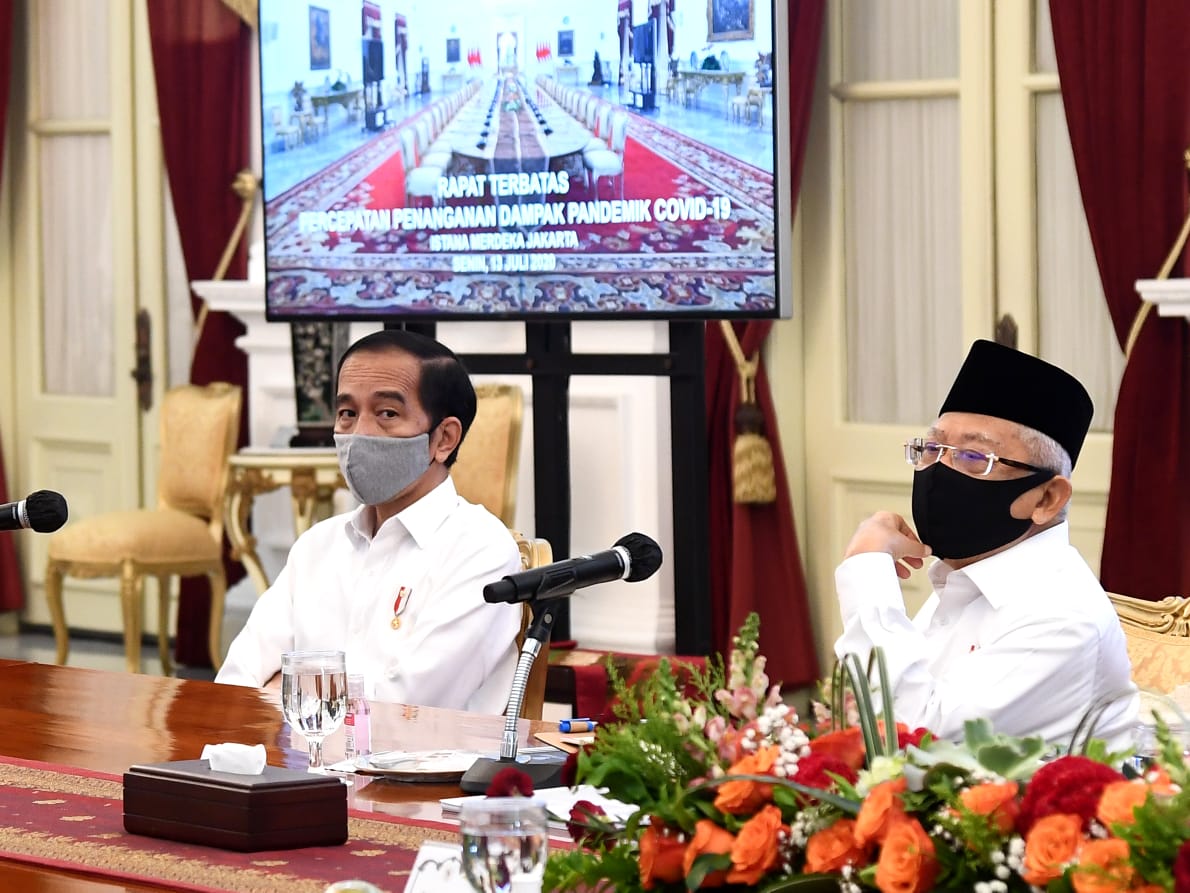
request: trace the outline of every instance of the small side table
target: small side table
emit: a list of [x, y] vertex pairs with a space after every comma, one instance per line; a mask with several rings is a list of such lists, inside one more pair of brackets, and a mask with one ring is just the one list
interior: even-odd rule
[[329, 517], [331, 500], [335, 490], [346, 486], [341, 475], [335, 449], [291, 448], [286, 449], [244, 448], [229, 458], [229, 479], [224, 508], [225, 522], [233, 556], [243, 563], [259, 593], [263, 593], [270, 584], [256, 551], [256, 539], [247, 529], [255, 497], [287, 486], [291, 492], [295, 538], [310, 528], [318, 517]]

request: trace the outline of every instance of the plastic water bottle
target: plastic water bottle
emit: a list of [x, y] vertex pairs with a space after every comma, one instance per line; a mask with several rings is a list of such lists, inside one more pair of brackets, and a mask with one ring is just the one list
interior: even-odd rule
[[348, 692], [348, 703], [344, 721], [346, 733], [345, 750], [347, 760], [354, 760], [358, 757], [370, 753], [370, 709], [365, 693], [364, 677], [360, 675], [350, 675], [347, 682]]

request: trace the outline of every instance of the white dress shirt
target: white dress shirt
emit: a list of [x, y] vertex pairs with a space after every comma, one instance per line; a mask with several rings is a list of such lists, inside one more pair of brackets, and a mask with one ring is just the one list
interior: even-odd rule
[[928, 569], [934, 592], [911, 622], [907, 616], [891, 555], [865, 552], [842, 561], [835, 576], [845, 630], [834, 646], [838, 656], [856, 652], [865, 662], [872, 646], [881, 646], [886, 656], [897, 719], [913, 727], [925, 727], [942, 739], [962, 740], [966, 719], [987, 718], [995, 731], [1015, 736], [1035, 735], [1067, 745], [1085, 712], [1101, 697], [1122, 693], [1103, 714], [1093, 733], [1119, 749], [1130, 745], [1139, 705], [1124, 638], [1117, 615], [1097, 579], [1070, 542], [1067, 523], [1040, 532], [1005, 551], [955, 571], [941, 560]]
[[482, 597], [483, 585], [520, 570], [519, 550], [505, 526], [485, 509], [462, 500], [450, 478], [384, 524], [372, 536], [370, 510], [363, 507], [316, 524], [296, 541], [278, 578], [258, 600], [244, 628], [234, 641], [215, 681], [250, 686], [263, 686], [280, 668], [281, 653], [288, 650], [343, 650], [349, 674], [364, 674], [367, 695], [378, 700], [500, 714], [505, 710], [517, 659], [515, 643], [522, 617], [521, 605], [487, 604]]

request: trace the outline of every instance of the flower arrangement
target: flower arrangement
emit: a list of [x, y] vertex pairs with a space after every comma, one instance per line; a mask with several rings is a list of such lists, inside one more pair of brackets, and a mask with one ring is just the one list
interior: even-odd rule
[[[851, 656], [831, 680], [832, 706], [805, 724], [769, 684], [757, 646], [759, 620], [752, 615], [739, 632], [727, 668], [713, 661], [691, 681], [699, 694], [690, 698], [666, 662], [634, 691], [617, 679], [617, 722], [599, 727], [593, 744], [577, 757], [576, 780], [607, 789], [609, 796], [639, 807], [625, 824], [612, 823], [593, 805], [577, 803], [568, 826], [578, 846], [550, 856], [542, 889], [554, 891], [676, 891], [714, 888], [777, 891], [816, 887], [844, 893], [920, 893], [933, 888], [995, 893], [1046, 889], [1052, 893], [1190, 893], [1190, 777], [1179, 746], [1159, 720], [1160, 757], [1141, 774], [1117, 771], [1127, 754], [1108, 754], [1103, 743], [1088, 739], [1080, 753], [1057, 754], [1040, 739], [997, 736], [984, 721], [968, 722], [963, 743], [934, 740], [926, 729], [910, 730], [878, 715], [869, 678], [875, 669], [885, 691], [890, 690], [879, 654], [867, 670]], [[849, 694], [859, 725], [844, 725]]]

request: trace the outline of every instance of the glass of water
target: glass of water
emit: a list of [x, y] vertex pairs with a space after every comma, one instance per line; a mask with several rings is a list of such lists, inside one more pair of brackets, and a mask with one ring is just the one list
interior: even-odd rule
[[470, 799], [462, 803], [460, 813], [464, 874], [478, 893], [508, 893], [513, 890], [540, 890], [548, 848], [547, 817], [544, 803], [524, 797]]
[[344, 651], [293, 651], [282, 654], [282, 706], [287, 722], [306, 738], [309, 748], [309, 765], [311, 769], [323, 769], [322, 741], [340, 726], [346, 713], [347, 703], [347, 688]]

